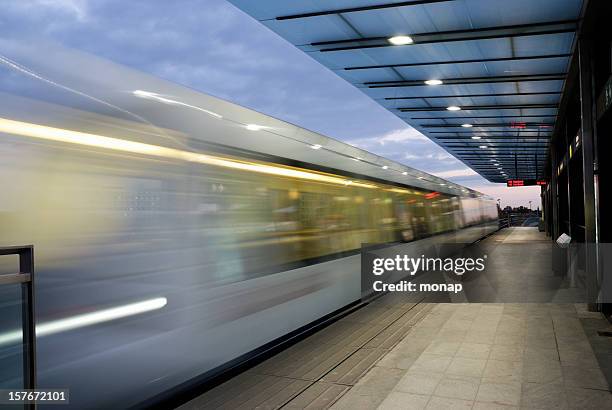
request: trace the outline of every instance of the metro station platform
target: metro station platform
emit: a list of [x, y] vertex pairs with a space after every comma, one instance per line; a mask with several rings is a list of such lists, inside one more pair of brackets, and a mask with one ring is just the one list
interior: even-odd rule
[[[555, 291], [552, 303], [441, 303], [432, 295], [420, 295], [421, 300], [409, 300], [416, 295], [402, 293], [386, 294], [268, 359], [183, 405], [181, 409], [250, 408], [417, 409], [597, 409], [612, 408], [612, 338], [600, 335], [598, 331], [609, 330], [610, 325], [601, 314], [590, 312], [581, 304], [557, 302], [554, 298], [565, 293]], [[537, 290], [538, 284], [553, 277], [543, 259], [549, 257], [550, 241], [535, 228], [507, 228], [481, 241], [496, 264], [516, 267], [520, 256], [521, 272], [506, 272], [505, 278], [490, 277], [486, 286], [505, 290], [497, 296], [516, 295], [528, 280]], [[532, 257], [525, 258], [525, 247], [530, 248]]]

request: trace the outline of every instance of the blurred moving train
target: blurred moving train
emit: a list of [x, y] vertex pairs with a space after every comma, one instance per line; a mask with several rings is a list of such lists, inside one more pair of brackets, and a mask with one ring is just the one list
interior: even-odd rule
[[[0, 246], [34, 244], [36, 261], [37, 320], [39, 388], [70, 388], [72, 408], [120, 408], [139, 405], [203, 374], [212, 374], [223, 365], [361, 298], [359, 249], [362, 243], [398, 243], [407, 253], [424, 244], [474, 241], [496, 229], [497, 211], [494, 201], [466, 188], [244, 108], [89, 56], [54, 46], [27, 45], [0, 41], [0, 76], [4, 76], [0, 114]], [[20, 295], [18, 288], [0, 287], [0, 387], [21, 387]], [[15, 268], [2, 263], [0, 273]]]

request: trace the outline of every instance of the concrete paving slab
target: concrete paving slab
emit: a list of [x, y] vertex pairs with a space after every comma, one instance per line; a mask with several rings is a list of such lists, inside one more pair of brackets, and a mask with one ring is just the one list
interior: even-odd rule
[[[182, 407], [186, 409], [241, 408], [425, 409], [459, 408], [488, 409], [595, 409], [612, 408], [612, 397], [609, 384], [612, 378], [612, 338], [602, 336], [597, 332], [610, 326], [602, 316], [589, 314], [580, 303], [525, 303], [525, 298], [508, 303], [410, 303], [395, 295], [389, 295], [329, 326], [244, 373], [208, 392]], [[536, 254], [548, 248], [548, 240], [535, 229], [526, 228], [511, 230], [488, 238], [502, 264], [522, 254], [518, 249], [528, 244]], [[520, 291], [521, 281], [493, 278], [483, 283], [498, 296], [498, 286], [510, 287], [507, 294]], [[537, 255], [522, 261], [528, 269], [542, 267]], [[537, 288], [543, 281], [536, 278], [530, 282]]]

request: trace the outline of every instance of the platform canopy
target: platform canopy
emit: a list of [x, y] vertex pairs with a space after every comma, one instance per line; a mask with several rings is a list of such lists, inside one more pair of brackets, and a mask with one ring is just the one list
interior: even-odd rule
[[357, 87], [490, 181], [503, 182], [509, 179], [537, 179], [543, 176], [549, 141], [555, 122], [583, 6], [583, 0], [422, 0], [402, 1], [380, 0], [268, 0], [264, 1], [229, 0], [234, 4]]

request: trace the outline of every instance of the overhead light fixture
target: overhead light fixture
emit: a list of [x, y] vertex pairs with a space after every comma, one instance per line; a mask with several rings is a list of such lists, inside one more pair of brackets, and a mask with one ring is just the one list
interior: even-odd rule
[[425, 178], [420, 176], [418, 178], [419, 180], [423, 180]]
[[496, 169], [501, 170], [504, 168], [499, 167]]
[[410, 36], [404, 35], [397, 35], [399, 36], [395, 36], [388, 38], [388, 42], [394, 45], [406, 45], [413, 44], [413, 40]]
[[461, 109], [461, 107], [457, 106], [451, 106], [447, 107], [447, 110], [450, 111], [460, 111]]
[[462, 123], [461, 127], [468, 128], [474, 127], [472, 126], [474, 125], [467, 123], [463, 124]]
[[445, 184], [443, 183], [438, 184], [441, 186], [445, 186]]
[[443, 83], [443, 81], [438, 79], [429, 79], [431, 80], [426, 80], [425, 83], [427, 85], [433, 86], [438, 85], [442, 85]]
[[322, 148], [322, 146], [318, 144], [314, 144], [309, 147], [315, 150], [319, 150], [318, 149]]
[[406, 172], [402, 172], [402, 175], [408, 175], [408, 173]]
[[383, 168], [381, 169], [385, 169], [385, 170], [389, 168], [389, 167], [385, 165], [381, 167]]
[[488, 148], [486, 147], [488, 146], [482, 145], [480, 146], [479, 147], [479, 148], [484, 149]]
[[354, 158], [350, 158], [354, 161], [360, 161], [363, 159], [359, 157], [352, 157]]
[[247, 130], [254, 131], [258, 131], [262, 129], [263, 129], [263, 127], [259, 125], [255, 124], [247, 124], [246, 127]]
[[475, 140], [479, 140], [482, 138], [479, 136], [472, 136], [471, 138]]

